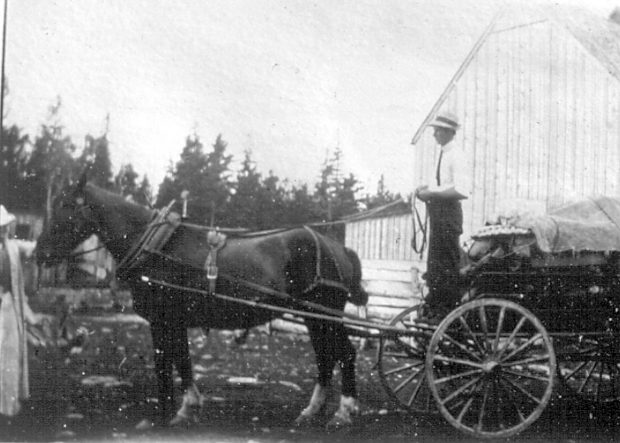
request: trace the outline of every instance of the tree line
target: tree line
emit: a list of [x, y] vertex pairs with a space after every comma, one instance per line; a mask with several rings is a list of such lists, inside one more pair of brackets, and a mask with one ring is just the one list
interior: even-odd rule
[[246, 151], [239, 170], [232, 169], [233, 156], [227, 152], [227, 144], [222, 135], [218, 135], [212, 144], [206, 146], [197, 134], [187, 136], [178, 160], [170, 165], [156, 195], [146, 174], [140, 177], [131, 164], [123, 164], [115, 174], [112, 169], [107, 131], [97, 136], [87, 135], [81, 149], [70, 139], [60, 121], [60, 99], [49, 110], [48, 118], [34, 137], [24, 134], [16, 124], [4, 129], [2, 148], [0, 152], [0, 202], [11, 209], [25, 209], [49, 215], [53, 200], [64, 187], [86, 170], [90, 180], [99, 186], [120, 194], [140, 204], [158, 208], [166, 205], [174, 198], [180, 206], [182, 193], [187, 194], [188, 219], [199, 224], [252, 229], [266, 229], [311, 223], [331, 222], [360, 211], [392, 202], [401, 197], [386, 190], [381, 177], [374, 194], [364, 194], [359, 180], [352, 174], [343, 174], [341, 170], [342, 153], [338, 148], [326, 158], [317, 174], [317, 181], [313, 186], [292, 184], [286, 179], [281, 179], [270, 171], [266, 175], [260, 172], [251, 151]]

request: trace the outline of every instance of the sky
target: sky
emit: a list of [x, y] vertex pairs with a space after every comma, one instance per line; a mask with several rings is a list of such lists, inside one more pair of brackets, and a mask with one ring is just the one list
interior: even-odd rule
[[[260, 173], [273, 173], [295, 185], [316, 183], [323, 161], [338, 148], [342, 151], [341, 172], [356, 175], [368, 193], [374, 193], [382, 174], [388, 190], [407, 194], [414, 188], [409, 171], [413, 170], [411, 139], [432, 106], [503, 2], [495, 0], [198, 0], [176, 1], [152, 0], [4, 0], [9, 2], [5, 70], [10, 92], [5, 105], [8, 114], [6, 124], [16, 124], [33, 138], [48, 118], [48, 107], [61, 98], [60, 118], [66, 132], [80, 148], [86, 134], [101, 135], [107, 126], [114, 172], [124, 163], [131, 163], [139, 174], [146, 174], [156, 191], [170, 164], [178, 160], [187, 136], [197, 134], [207, 147], [221, 134], [237, 167], [249, 149]], [[620, 0], [557, 0], [551, 3], [583, 7], [600, 16], [607, 17]], [[511, 4], [550, 3], [545, 0], [505, 1]]]

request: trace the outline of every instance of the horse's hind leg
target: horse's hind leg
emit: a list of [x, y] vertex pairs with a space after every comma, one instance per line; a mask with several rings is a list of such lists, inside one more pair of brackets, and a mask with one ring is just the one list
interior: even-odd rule
[[332, 322], [321, 322], [307, 319], [306, 322], [313, 347], [315, 351], [318, 370], [318, 378], [309, 405], [304, 409], [296, 420], [296, 424], [304, 424], [316, 416], [325, 404], [330, 390], [334, 367], [336, 362], [340, 363], [342, 379], [341, 397], [339, 407], [334, 416], [328, 423], [328, 427], [337, 427], [352, 424], [352, 416], [359, 411], [357, 400], [355, 373], [355, 367], [356, 351], [349, 338], [343, 325]]
[[329, 427], [339, 427], [352, 424], [352, 416], [359, 414], [359, 407], [357, 399], [355, 362], [356, 358], [356, 351], [350, 340], [350, 339], [343, 324], [333, 324], [333, 337], [335, 356], [336, 360], [340, 363], [342, 380], [342, 386], [339, 407], [334, 416], [327, 425]]
[[316, 361], [318, 369], [318, 376], [311, 399], [307, 407], [304, 408], [296, 420], [296, 424], [301, 425], [311, 422], [323, 408], [327, 400], [331, 387], [331, 383], [335, 362], [334, 343], [331, 338], [333, 334], [330, 330], [333, 325], [310, 319], [306, 319], [305, 321], [315, 353]]

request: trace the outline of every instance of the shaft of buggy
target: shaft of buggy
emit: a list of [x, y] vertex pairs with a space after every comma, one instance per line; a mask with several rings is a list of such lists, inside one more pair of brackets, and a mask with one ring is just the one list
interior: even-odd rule
[[321, 313], [305, 311], [278, 306], [254, 300], [248, 300], [217, 293], [211, 293], [201, 289], [183, 286], [156, 279], [146, 276], [142, 276], [142, 281], [148, 283], [179, 290], [192, 292], [208, 296], [212, 296], [221, 300], [241, 304], [255, 308], [263, 309], [305, 318], [310, 318], [334, 322], [350, 326], [374, 329], [382, 332], [389, 338], [397, 338], [398, 336], [421, 337], [427, 338], [431, 335], [435, 328], [433, 326], [421, 324], [416, 326], [417, 329], [408, 330], [384, 324], [372, 322], [349, 314], [345, 317], [341, 317], [344, 312], [323, 307], [319, 305], [313, 306], [311, 309], [318, 311], [323, 311], [326, 313]]

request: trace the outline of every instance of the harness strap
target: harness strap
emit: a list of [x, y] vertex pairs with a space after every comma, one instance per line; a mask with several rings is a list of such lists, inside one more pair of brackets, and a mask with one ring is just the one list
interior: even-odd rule
[[[350, 288], [343, 283], [343, 276], [340, 267], [335, 259], [333, 261], [335, 267], [338, 275], [339, 281], [323, 278], [321, 272], [321, 245], [320, 240], [316, 232], [307, 226], [303, 226], [311, 235], [314, 240], [317, 258], [316, 259], [316, 273], [314, 281], [306, 288], [302, 292], [303, 295], [315, 289], [319, 286], [326, 286], [342, 290], [348, 293], [350, 292]], [[325, 243], [325, 245], [331, 253], [332, 257], [335, 256], [329, 244]]]
[[206, 234], [209, 251], [203, 268], [207, 271], [207, 277], [209, 284], [209, 293], [214, 295], [215, 291], [216, 281], [218, 276], [217, 257], [217, 253], [219, 249], [223, 248], [226, 242], [226, 235], [216, 230], [209, 230]]
[[180, 223], [180, 215], [169, 212], [176, 200], [172, 200], [167, 206], [160, 211], [156, 213], [153, 219], [149, 224], [140, 238], [130, 249], [117, 266], [117, 271], [124, 269], [130, 269], [137, 264], [144, 251], [150, 252], [161, 248], [174, 232]]

